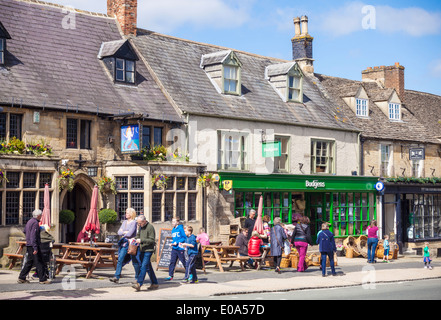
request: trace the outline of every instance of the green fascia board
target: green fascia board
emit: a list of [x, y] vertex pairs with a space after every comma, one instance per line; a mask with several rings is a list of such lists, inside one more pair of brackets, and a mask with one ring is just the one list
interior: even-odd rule
[[375, 185], [380, 177], [345, 176], [325, 175], [300, 175], [272, 174], [266, 175], [262, 174], [246, 173], [218, 172], [220, 179], [219, 188], [223, 190], [222, 181], [229, 180], [233, 180], [232, 189], [238, 191], [290, 191], [294, 190], [310, 192], [321, 192], [344, 191], [364, 192], [369, 191], [376, 192]]

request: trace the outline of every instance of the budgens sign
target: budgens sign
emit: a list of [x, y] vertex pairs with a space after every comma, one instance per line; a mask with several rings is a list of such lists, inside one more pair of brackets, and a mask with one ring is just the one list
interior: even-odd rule
[[320, 188], [325, 188], [325, 182], [316, 180], [311, 181], [307, 180], [305, 182], [305, 187], [307, 188], [311, 188], [315, 189]]

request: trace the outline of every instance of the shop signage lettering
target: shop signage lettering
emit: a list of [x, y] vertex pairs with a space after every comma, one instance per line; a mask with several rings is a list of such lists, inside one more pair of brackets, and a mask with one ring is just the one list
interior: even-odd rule
[[280, 157], [281, 155], [281, 143], [280, 141], [277, 141], [273, 142], [268, 142], [262, 143], [262, 157], [266, 158], [267, 157]]
[[306, 180], [305, 182], [306, 188], [315, 188], [313, 189], [321, 188], [325, 188], [325, 182], [316, 180], [310, 181]]

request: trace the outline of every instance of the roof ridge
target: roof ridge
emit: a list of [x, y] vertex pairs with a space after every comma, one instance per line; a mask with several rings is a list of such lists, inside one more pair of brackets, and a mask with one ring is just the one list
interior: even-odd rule
[[[169, 35], [164, 34], [154, 31], [141, 28], [138, 27], [137, 30], [139, 30], [152, 34], [164, 37], [181, 41], [194, 44], [200, 45], [207, 46], [223, 50], [230, 50], [234, 51], [234, 52], [256, 57], [279, 61], [282, 62], [290, 62], [294, 60], [289, 60], [261, 55], [245, 51], [227, 47], [212, 44], [181, 38]], [[37, 1], [39, 0], [35, 0], [33, 1]]]
[[38, 0], [13, 0], [16, 1], [23, 2], [40, 5], [48, 6], [56, 8], [71, 10], [73, 9], [76, 13], [84, 14], [92, 16], [107, 18], [111, 19], [115, 19], [115, 17], [110, 16], [107, 14], [100, 13], [74, 8], [72, 6], [57, 4], [49, 2]]

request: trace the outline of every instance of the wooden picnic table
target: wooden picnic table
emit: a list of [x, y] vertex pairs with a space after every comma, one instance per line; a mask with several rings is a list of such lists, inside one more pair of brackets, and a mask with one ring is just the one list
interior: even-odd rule
[[62, 258], [56, 258], [58, 266], [56, 275], [61, 271], [64, 265], [79, 264], [83, 265], [87, 270], [86, 279], [90, 278], [93, 272], [97, 268], [101, 268], [112, 267], [116, 270], [117, 263], [117, 259], [115, 255], [116, 250], [118, 249], [106, 247], [98, 247], [82, 245], [66, 245], [66, 244], [62, 246], [64, 253]]
[[239, 262], [241, 269], [244, 270], [244, 263], [250, 258], [248, 257], [240, 256], [238, 251], [240, 246], [213, 245], [206, 245], [202, 247], [202, 258], [203, 270], [205, 274], [205, 262], [216, 262], [218, 267], [221, 272], [225, 272], [222, 266], [222, 263], [230, 263], [230, 268], [235, 261]]
[[[24, 240], [20, 240], [15, 242], [19, 245], [15, 253], [5, 253], [4, 255], [8, 257], [10, 261], [9, 269], [12, 269], [16, 264], [19, 260], [23, 260], [24, 255], [26, 252], [25, 247], [26, 249], [26, 241]], [[55, 249], [62, 250], [62, 243], [53, 243], [52, 245], [52, 249]]]
[[[101, 242], [95, 242], [93, 243], [99, 247], [106, 247], [110, 248], [113, 247], [113, 243]], [[69, 245], [73, 245], [88, 246], [90, 247], [90, 243], [89, 241], [87, 242], [69, 242]]]

